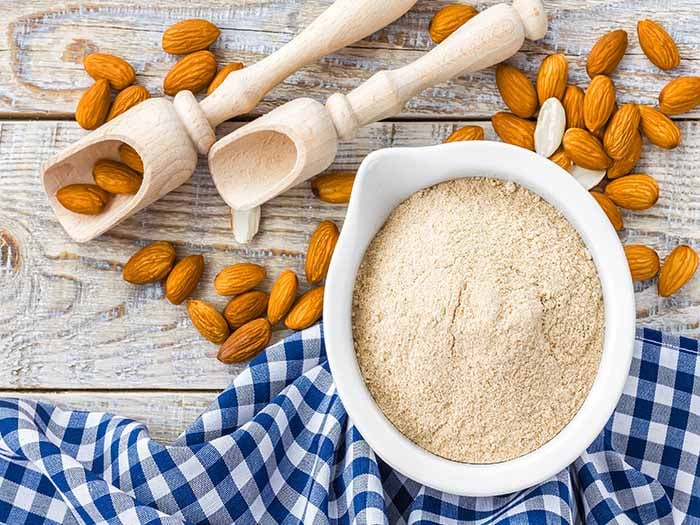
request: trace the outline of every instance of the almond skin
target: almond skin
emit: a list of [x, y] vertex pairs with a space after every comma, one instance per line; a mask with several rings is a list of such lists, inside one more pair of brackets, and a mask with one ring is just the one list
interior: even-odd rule
[[285, 269], [281, 274], [271, 290], [270, 296], [268, 304], [267, 315], [269, 322], [274, 325], [280, 322], [290, 310], [295, 300], [298, 288], [298, 280], [295, 272], [289, 269]]
[[601, 142], [589, 132], [583, 129], [577, 128], [573, 128], [566, 131], [564, 135], [563, 142], [564, 151], [574, 164], [590, 170], [604, 170], [611, 166], [612, 161], [605, 152]]
[[62, 206], [72, 212], [87, 215], [98, 215], [103, 211], [110, 199], [110, 195], [98, 186], [90, 184], [73, 184], [60, 188], [56, 193], [56, 198]]
[[180, 91], [187, 90], [196, 94], [206, 89], [212, 81], [216, 73], [217, 65], [215, 57], [211, 52], [205, 50], [195, 52], [184, 57], [173, 66], [166, 76], [163, 82], [163, 87], [164, 91], [167, 95], [174, 96]]
[[163, 241], [156, 241], [135, 253], [126, 263], [123, 270], [123, 276], [124, 280], [130, 283], [140, 285], [160, 281], [166, 277], [172, 270], [176, 255], [174, 247], [169, 242]]
[[111, 100], [111, 93], [109, 83], [106, 79], [99, 79], [89, 88], [83, 94], [77, 106], [75, 115], [77, 123], [84, 129], [89, 130], [93, 130], [99, 127], [106, 121], [110, 106]]
[[140, 189], [142, 182], [142, 175], [131, 169], [126, 165], [120, 162], [106, 159], [101, 159], [96, 162], [92, 171], [94, 181], [99, 187], [108, 192], [114, 194], [136, 194]]
[[567, 171], [571, 171], [571, 165], [572, 165], [571, 161], [564, 151], [563, 147], [560, 146], [554, 154], [549, 157], [549, 161], [550, 160], [562, 168]]
[[647, 58], [655, 65], [663, 70], [670, 70], [676, 67], [680, 64], [681, 57], [677, 46], [672, 38], [663, 27], [653, 20], [646, 19], [638, 21], [637, 28], [637, 32], [640, 45]]
[[640, 123], [640, 114], [639, 107], [635, 104], [630, 103], [624, 105], [614, 114], [609, 123], [604, 135], [604, 146], [606, 151], [611, 158], [617, 160], [624, 158], [633, 146], [635, 138], [638, 136], [638, 131]]
[[601, 192], [595, 191], [590, 191], [590, 193], [598, 203], [607, 216], [616, 231], [621, 231], [624, 227], [623, 219], [619, 209], [611, 199]]
[[313, 285], [321, 281], [326, 277], [334, 250], [339, 237], [339, 232], [337, 226], [331, 221], [322, 221], [311, 236], [307, 250], [305, 270], [308, 283]]
[[269, 322], [265, 319], [261, 318], [252, 321], [242, 326], [230, 335], [220, 348], [217, 356], [218, 360], [225, 364], [230, 364], [237, 363], [249, 360], [266, 347], [270, 340], [271, 336], [271, 328]]
[[540, 105], [549, 98], [554, 97], [560, 100], [563, 98], [567, 86], [568, 74], [568, 62], [566, 58], [563, 54], [554, 54], [546, 57], [542, 62], [538, 72], [536, 83], [536, 89]]
[[496, 71], [496, 81], [498, 89], [505, 103], [512, 113], [521, 118], [527, 118], [531, 117], [536, 113], [538, 105], [538, 98], [536, 90], [532, 83], [522, 71], [515, 67], [506, 63], [498, 64]]
[[511, 113], [499, 112], [492, 117], [492, 123], [494, 130], [497, 134], [504, 142], [525, 148], [534, 151], [535, 147], [534, 142], [534, 134], [536, 126], [535, 122], [523, 119]]
[[244, 68], [244, 64], [239, 62], [235, 62], [227, 65], [220, 69], [210, 84], [207, 90], [207, 95], [209, 95], [215, 91], [224, 81], [232, 72], [240, 70]]
[[674, 149], [680, 144], [681, 138], [681, 132], [677, 125], [668, 117], [659, 111], [647, 106], [639, 106], [641, 121], [641, 128], [644, 134], [651, 143], [664, 149]]
[[469, 5], [463, 4], [452, 4], [444, 7], [435, 14], [429, 26], [429, 33], [431, 38], [437, 45], [448, 37], [455, 31], [469, 20], [478, 14], [478, 10]]
[[598, 40], [589, 53], [587, 61], [587, 71], [590, 78], [594, 77], [601, 74], [606, 75], [610, 75], [617, 67], [624, 55], [628, 45], [628, 36], [626, 31], [619, 29], [610, 32], [604, 35]]
[[669, 82], [661, 91], [659, 97], [659, 107], [661, 112], [667, 115], [675, 115], [685, 113], [690, 111], [700, 104], [700, 77], [692, 77], [688, 76], [677, 78]]
[[592, 132], [599, 130], [605, 125], [615, 110], [616, 96], [615, 86], [610, 78], [604, 75], [599, 75], [593, 78], [585, 94], [584, 101], [584, 118], [587, 129]]
[[607, 171], [607, 177], [612, 180], [628, 174], [633, 170], [641, 158], [642, 148], [642, 139], [640, 133], [636, 132], [632, 140], [631, 146], [623, 158], [614, 160], [613, 163]]
[[108, 81], [112, 88], [118, 90], [122, 90], [135, 82], [135, 72], [132, 66], [124, 60], [116, 56], [102, 53], [93, 53], [85, 57], [83, 61], [83, 66], [86, 71], [93, 79], [98, 80], [103, 79]]
[[224, 317], [232, 329], [236, 329], [253, 320], [262, 316], [266, 311], [268, 304], [269, 297], [266, 293], [254, 290], [235, 297], [229, 301], [223, 313]]
[[162, 38], [162, 46], [164, 51], [171, 54], [179, 55], [183, 55], [206, 49], [212, 45], [218, 38], [220, 34], [220, 30], [213, 24], [207, 20], [197, 19], [187, 19], [176, 23], [164, 31]]
[[585, 94], [583, 90], [577, 86], [573, 85], [568, 85], [562, 100], [566, 115], [566, 125], [567, 129], [572, 128], [585, 128], [584, 111], [584, 102]]
[[684, 245], [680, 245], [675, 248], [666, 258], [659, 274], [658, 285], [659, 296], [668, 297], [674, 294], [690, 281], [696, 272], [698, 267], [698, 255], [690, 246]]
[[453, 142], [466, 141], [484, 140], [484, 131], [481, 126], [469, 125], [470, 126], [465, 126], [456, 130], [449, 136], [445, 139], [444, 143], [449, 143]]
[[238, 295], [253, 289], [265, 279], [266, 275], [266, 270], [261, 266], [251, 263], [240, 263], [228, 267], [219, 272], [215, 278], [214, 283], [215, 290], [219, 295], [226, 296]]
[[297, 302], [287, 316], [285, 320], [285, 326], [292, 330], [302, 330], [311, 326], [321, 318], [323, 310], [324, 286], [313, 289], [304, 294]]
[[203, 337], [214, 344], [223, 344], [230, 334], [229, 326], [224, 318], [213, 305], [201, 300], [189, 300], [187, 304], [187, 308], [189, 316], [194, 326]]
[[336, 204], [343, 204], [349, 202], [355, 178], [355, 173], [340, 173], [329, 173], [318, 176], [311, 183], [312, 191], [315, 196], [324, 202]]
[[145, 87], [132, 85], [120, 92], [115, 98], [108, 115], [107, 119], [108, 121], [113, 119], [142, 102], [150, 98], [150, 93]]
[[140, 174], [144, 174], [144, 169], [143, 162], [136, 150], [127, 144], [124, 143], [119, 146], [118, 152], [121, 161], [134, 171]]
[[635, 210], [644, 210], [650, 208], [658, 201], [659, 195], [659, 188], [656, 180], [646, 174], [631, 174], [611, 181], [605, 188], [605, 194], [618, 206], [626, 209]]
[[201, 255], [192, 255], [184, 258], [176, 264], [168, 276], [165, 285], [165, 295], [169, 302], [173, 304], [178, 305], [185, 301], [197, 287], [204, 271], [204, 257]]
[[629, 245], [624, 247], [625, 253], [633, 280], [638, 281], [648, 280], [654, 277], [658, 274], [660, 266], [658, 254], [651, 248], [644, 245]]

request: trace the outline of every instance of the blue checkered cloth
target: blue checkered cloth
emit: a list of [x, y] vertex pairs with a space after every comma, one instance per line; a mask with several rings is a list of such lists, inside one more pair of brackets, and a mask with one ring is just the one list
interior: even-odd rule
[[185, 433], [169, 446], [153, 441], [142, 423], [108, 414], [63, 410], [49, 404], [15, 399], [0, 399], [0, 522], [10, 524], [82, 524], [105, 523], [144, 524], [248, 524], [257, 523], [454, 524], [593, 523], [645, 524], [700, 523], [700, 376], [698, 370], [698, 341], [666, 336], [651, 330], [639, 330], [631, 373], [619, 405], [601, 435], [575, 463], [544, 484], [518, 493], [496, 498], [457, 497], [426, 488], [393, 471], [373, 453], [347, 416], [339, 399], [325, 357], [320, 325], [284, 340], [259, 356]]

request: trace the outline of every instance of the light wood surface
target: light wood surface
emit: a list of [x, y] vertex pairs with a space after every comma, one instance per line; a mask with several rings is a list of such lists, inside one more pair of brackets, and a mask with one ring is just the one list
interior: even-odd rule
[[[37, 0], [0, 3], [0, 156], [2, 160], [0, 226], [0, 394], [36, 397], [82, 408], [108, 410], [147, 421], [154, 436], [172, 440], [241, 368], [224, 366], [207, 355], [217, 349], [199, 337], [189, 323], [185, 310], [165, 302], [161, 286], [133, 287], [120, 280], [122, 265], [137, 248], [156, 238], [175, 241], [179, 255], [203, 252], [207, 261], [206, 275], [195, 295], [226, 304], [213, 294], [212, 279], [219, 268], [240, 260], [259, 261], [269, 269], [266, 289], [282, 268], [291, 267], [303, 276], [303, 253], [309, 236], [319, 221], [329, 218], [341, 225], [345, 207], [321, 203], [313, 197], [308, 183], [285, 193], [262, 208], [261, 234], [244, 248], [233, 242], [228, 208], [216, 192], [201, 157], [193, 179], [97, 240], [83, 245], [71, 241], [54, 218], [39, 181], [40, 163], [85, 134], [71, 120], [76, 102], [89, 80], [78, 64], [88, 50], [110, 51], [128, 58], [139, 72], [138, 81], [158, 95], [162, 79], [174, 60], [159, 49], [162, 30], [178, 19], [194, 16], [208, 18], [224, 29], [216, 53], [222, 63], [237, 60], [250, 64], [279, 48], [330, 4], [330, 0], [196, 0], [185, 5], [174, 0], [157, 0], [148, 3], [95, 1], [66, 3]], [[550, 31], [541, 45], [529, 43], [512, 59], [533, 77], [544, 53], [563, 50], [570, 58], [571, 80], [586, 87], [585, 55], [600, 34], [622, 26], [630, 32], [630, 48], [614, 78], [622, 101], [652, 102], [670, 76], [700, 73], [700, 11], [696, 0], [662, 1], [545, 1], [551, 16]], [[503, 109], [491, 69], [432, 88], [412, 100], [397, 120], [367, 126], [355, 140], [341, 143], [332, 169], [353, 170], [371, 150], [392, 146], [421, 146], [439, 143], [458, 126]], [[257, 114], [304, 95], [321, 102], [334, 92], [349, 92], [377, 71], [407, 64], [431, 47], [426, 30], [432, 13], [448, 1], [420, 0], [414, 9], [390, 27], [293, 75], [268, 95], [253, 113]], [[660, 204], [644, 213], [627, 213], [623, 241], [648, 243], [663, 255], [681, 241], [700, 248], [700, 125], [697, 110], [679, 120], [684, 144], [670, 153], [646, 145], [639, 168], [660, 180]], [[700, 338], [700, 277], [680, 294], [668, 300], [658, 298], [653, 282], [637, 284], [638, 323]], [[637, 18], [651, 17], [663, 22], [679, 43], [684, 63], [670, 75], [657, 70], [641, 53], [634, 32]], [[220, 135], [241, 124], [222, 124]], [[480, 9], [497, 2], [478, 2]], [[495, 138], [487, 123], [487, 138]]]

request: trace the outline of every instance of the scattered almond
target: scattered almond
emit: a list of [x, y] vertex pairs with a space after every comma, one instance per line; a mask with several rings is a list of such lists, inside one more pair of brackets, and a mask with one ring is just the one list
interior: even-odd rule
[[244, 68], [244, 64], [239, 62], [234, 62], [220, 69], [210, 84], [207, 90], [207, 95], [209, 95], [215, 91], [224, 81], [231, 73], [240, 70]]
[[566, 115], [566, 125], [567, 129], [572, 128], [585, 128], [584, 111], [584, 101], [585, 95], [583, 90], [577, 86], [573, 85], [568, 85], [562, 100]]
[[130, 168], [140, 174], [144, 174], [144, 167], [143, 162], [140, 156], [136, 151], [136, 150], [127, 144], [124, 143], [119, 146], [118, 152], [120, 157], [120, 160]]
[[313, 289], [304, 294], [297, 302], [287, 316], [285, 320], [285, 326], [290, 329], [295, 330], [302, 330], [308, 328], [321, 318], [323, 311], [324, 286]]
[[444, 142], [447, 143], [463, 141], [473, 141], [484, 140], [484, 129], [480, 126], [472, 125], [468, 125], [455, 130], [451, 135], [446, 138]]
[[98, 80], [103, 79], [109, 81], [111, 87], [117, 90], [122, 90], [135, 82], [135, 72], [132, 66], [124, 60], [116, 56], [102, 53], [92, 53], [84, 58], [83, 65], [85, 70], [93, 79]]
[[174, 247], [169, 242], [163, 241], [156, 241], [135, 253], [126, 263], [123, 270], [123, 277], [127, 282], [140, 285], [159, 281], [165, 278], [172, 270], [176, 255]]
[[603, 170], [597, 170], [585, 168], [575, 164], [573, 164], [569, 174], [582, 186], [587, 190], [591, 190], [600, 184], [605, 177], [607, 171]]
[[660, 272], [658, 282], [658, 293], [663, 297], [668, 297], [674, 294], [690, 281], [696, 272], [698, 267], [698, 255], [690, 246], [684, 245], [679, 245], [666, 258]]
[[675, 115], [685, 113], [690, 111], [700, 104], [700, 77], [693, 77], [687, 76], [677, 78], [669, 82], [661, 91], [659, 97], [659, 107], [661, 112], [667, 115]]
[[106, 159], [101, 159], [96, 162], [92, 171], [94, 181], [99, 187], [108, 192], [114, 194], [135, 194], [139, 191], [142, 181], [142, 175], [131, 169], [126, 165], [120, 162]]
[[589, 132], [583, 129], [577, 128], [573, 128], [566, 131], [564, 135], [563, 142], [564, 150], [573, 163], [581, 167], [591, 170], [604, 170], [611, 166], [612, 161], [605, 152], [601, 142]]
[[339, 237], [339, 232], [337, 226], [331, 221], [326, 220], [320, 223], [312, 235], [310, 239], [307, 251], [305, 268], [307, 281], [310, 284], [315, 284], [321, 281], [325, 278], [329, 268], [334, 250]]
[[586, 127], [589, 131], [594, 132], [601, 129], [608, 121], [615, 109], [616, 94], [615, 87], [611, 79], [604, 75], [598, 75], [592, 79], [585, 94], [584, 101], [584, 118]]
[[226, 296], [238, 295], [253, 289], [265, 279], [266, 275], [266, 271], [262, 266], [251, 263], [239, 263], [223, 269], [215, 278], [214, 285], [216, 291], [219, 295]]
[[337, 204], [341, 204], [349, 202], [355, 178], [355, 173], [348, 173], [338, 172], [336, 173], [328, 173], [318, 176], [311, 182], [312, 192], [316, 197], [325, 202]]
[[605, 150], [612, 159], [618, 160], [624, 158], [634, 145], [634, 141], [639, 134], [638, 131], [640, 123], [640, 113], [639, 108], [636, 104], [630, 103], [622, 106], [612, 117], [605, 132], [604, 139]]
[[115, 98], [108, 115], [107, 120], [111, 120], [132, 108], [142, 102], [150, 98], [150, 93], [145, 87], [132, 85], [120, 92]]
[[668, 117], [659, 111], [650, 107], [641, 105], [639, 107], [641, 119], [641, 128], [644, 134], [652, 144], [665, 149], [671, 149], [675, 148], [680, 144], [681, 136], [679, 127]]
[[60, 188], [56, 193], [56, 198], [62, 206], [72, 212], [87, 215], [98, 215], [103, 211], [110, 199], [110, 195], [98, 186], [90, 184], [72, 184]]
[[232, 329], [236, 329], [253, 320], [262, 316], [266, 311], [268, 304], [269, 297], [266, 293], [254, 290], [237, 296], [230, 300], [224, 310], [223, 314], [229, 325]]
[[638, 245], [629, 245], [624, 247], [625, 253], [633, 280], [638, 281], [648, 280], [654, 277], [658, 274], [660, 265], [658, 255], [655, 250], [644, 245], [636, 244]]
[[504, 142], [525, 148], [534, 151], [534, 134], [536, 126], [535, 122], [523, 119], [511, 113], [499, 112], [492, 117], [492, 123], [494, 130], [497, 134]]
[[207, 20], [197, 19], [187, 19], [176, 23], [164, 31], [162, 38], [162, 46], [164, 51], [171, 54], [180, 55], [184, 55], [209, 48], [217, 39], [220, 34], [220, 30], [213, 24]]
[[229, 336], [220, 348], [217, 357], [223, 364], [230, 364], [242, 362], [250, 359], [266, 347], [270, 340], [271, 336], [271, 328], [269, 323], [265, 318], [260, 318], [249, 322], [239, 328]]
[[498, 89], [505, 103], [513, 114], [522, 118], [527, 118], [531, 117], [536, 113], [538, 105], [538, 98], [536, 90], [532, 83], [522, 71], [515, 67], [505, 63], [500, 63], [496, 70], [496, 81]]
[[587, 71], [590, 78], [593, 78], [598, 75], [610, 75], [617, 67], [623, 57], [628, 45], [628, 36], [626, 31], [619, 29], [610, 32], [602, 36], [593, 47], [590, 52], [587, 61]]
[[563, 147], [559, 147], [555, 153], [549, 157], [549, 161], [550, 160], [565, 170], [570, 172], [572, 164], [571, 161], [564, 151]]
[[659, 197], [659, 188], [656, 180], [646, 174], [632, 174], [612, 180], [605, 188], [605, 194], [617, 205], [623, 208], [633, 210], [644, 210], [653, 206], [657, 201]]
[[633, 137], [631, 146], [623, 158], [614, 160], [613, 163], [607, 171], [607, 177], [611, 180], [628, 174], [633, 170], [641, 158], [642, 148], [642, 139], [640, 133], [636, 132]]
[[200, 334], [209, 341], [215, 344], [221, 344], [226, 341], [230, 333], [229, 327], [225, 319], [214, 306], [204, 301], [190, 299], [187, 304], [188, 313], [193, 324]]
[[201, 255], [191, 255], [184, 258], [176, 264], [168, 276], [165, 285], [165, 293], [166, 297], [172, 304], [179, 305], [196, 289], [202, 276], [204, 269], [204, 257]]
[[274, 325], [281, 321], [290, 310], [294, 302], [298, 288], [298, 280], [294, 271], [286, 268], [280, 275], [273, 287], [271, 291], [267, 309], [267, 316], [270, 323]]
[[536, 87], [539, 103], [542, 104], [549, 98], [554, 97], [561, 100], [563, 97], [567, 86], [568, 74], [568, 62], [566, 58], [563, 54], [554, 54], [546, 57], [542, 62], [539, 69], [536, 82]]
[[106, 79], [99, 79], [89, 88], [84, 93], [78, 103], [76, 110], [76, 121], [83, 129], [94, 130], [103, 124], [106, 120], [109, 111], [111, 100], [111, 93], [109, 83]]
[[478, 14], [478, 10], [468, 4], [452, 4], [444, 7], [435, 14], [429, 26], [429, 33], [431, 38], [435, 43], [439, 44], [465, 23]]
[[216, 73], [217, 65], [214, 55], [209, 51], [203, 50], [187, 55], [175, 64], [168, 73], [163, 82], [163, 86], [164, 92], [168, 95], [175, 96], [179, 91], [187, 90], [195, 94], [199, 93], [208, 87], [212, 81]]
[[598, 203], [610, 221], [616, 231], [621, 231], [624, 227], [623, 219], [620, 211], [613, 201], [603, 193], [596, 191], [591, 191], [590, 193]]
[[559, 99], [552, 97], [544, 102], [539, 112], [534, 136], [535, 146], [535, 151], [542, 156], [549, 157], [560, 147], [566, 127], [566, 117], [564, 108]]
[[653, 20], [646, 19], [638, 22], [637, 26], [637, 30], [639, 42], [642, 49], [651, 62], [661, 69], [666, 70], [670, 70], [676, 67], [680, 64], [680, 54], [677, 46], [672, 38], [663, 27]]

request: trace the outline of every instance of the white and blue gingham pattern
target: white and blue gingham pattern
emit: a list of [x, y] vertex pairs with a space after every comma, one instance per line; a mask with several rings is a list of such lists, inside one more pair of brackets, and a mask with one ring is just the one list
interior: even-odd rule
[[0, 399], [0, 522], [11, 524], [77, 524], [110, 523], [139, 524], [271, 523], [442, 524], [602, 523], [641, 524], [700, 523], [700, 376], [697, 370], [698, 341], [666, 336], [651, 330], [639, 330], [632, 371], [618, 408], [601, 435], [573, 465], [550, 480], [526, 491], [497, 498], [468, 498], [452, 496], [423, 487], [393, 471], [374, 455], [347, 417], [339, 399], [325, 359], [320, 325], [275, 345], [259, 356], [188, 430], [170, 446], [154, 442], [142, 424], [112, 415], [62, 410], [48, 404], [12, 399]]

